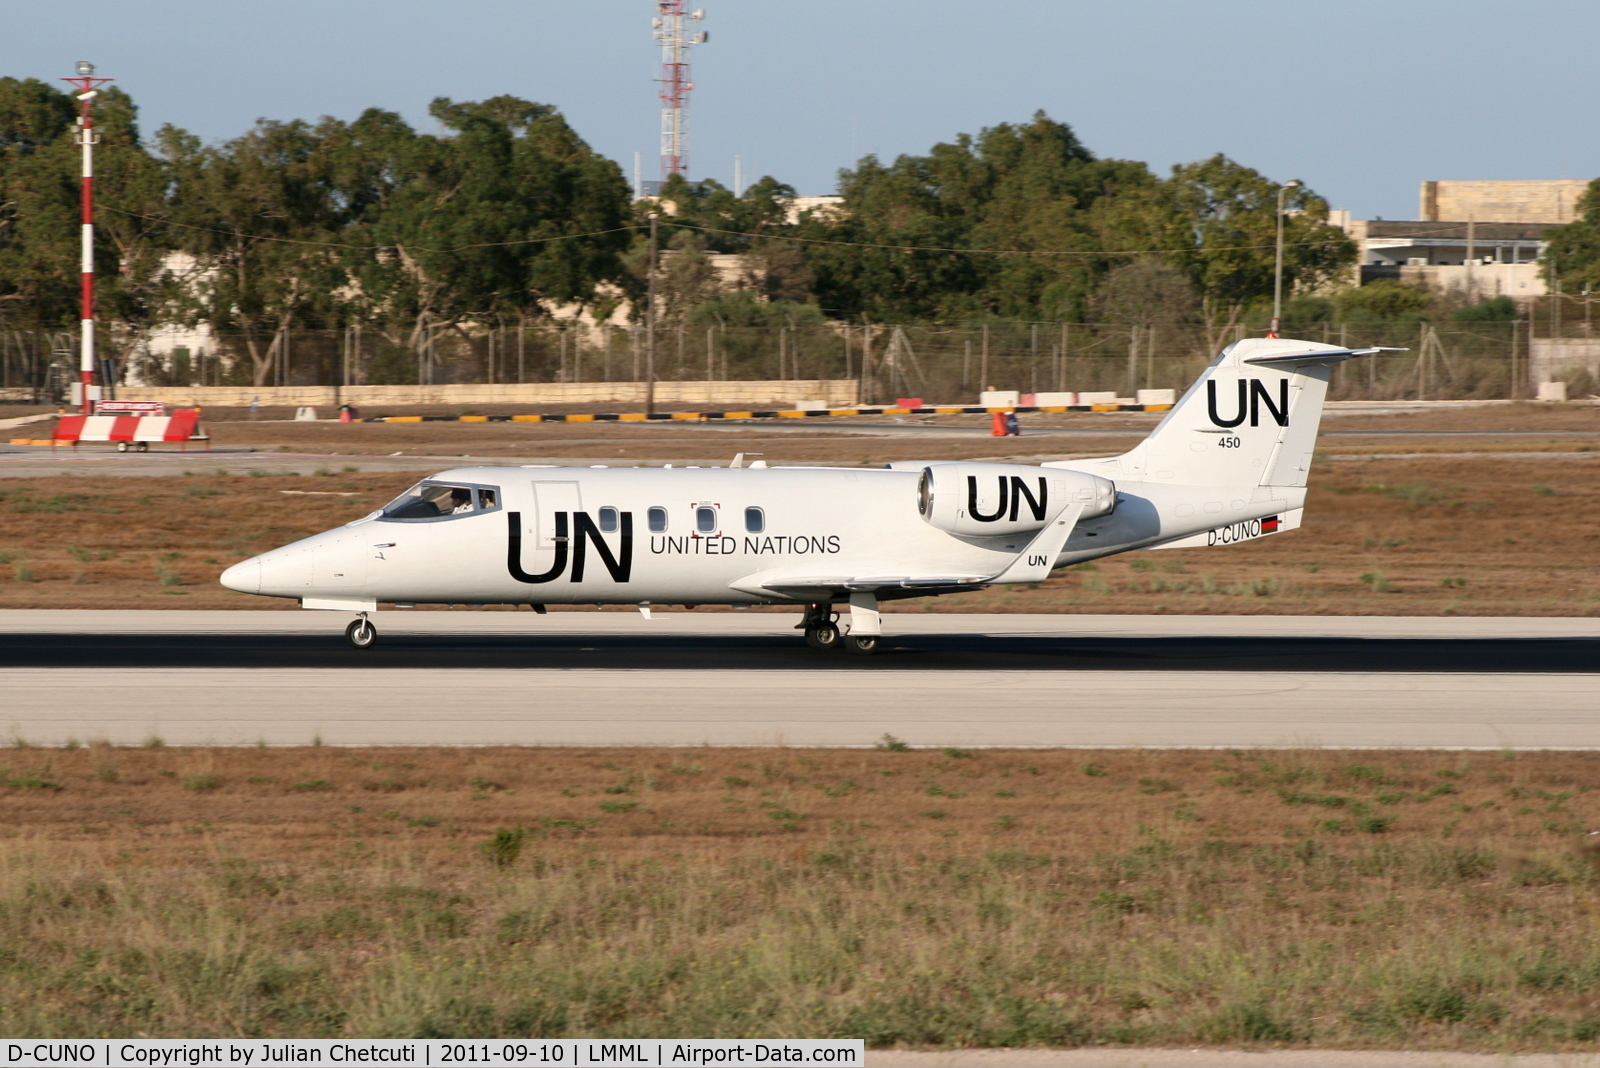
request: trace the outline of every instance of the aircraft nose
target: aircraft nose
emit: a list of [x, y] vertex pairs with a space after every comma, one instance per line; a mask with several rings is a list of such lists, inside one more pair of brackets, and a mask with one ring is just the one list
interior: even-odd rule
[[253, 557], [227, 568], [220, 577], [221, 584], [234, 591], [256, 594], [261, 590], [261, 557]]
[[259, 566], [260, 592], [282, 596], [301, 596], [304, 589], [312, 584], [313, 558], [313, 546], [307, 542], [300, 542], [265, 553], [255, 558]]

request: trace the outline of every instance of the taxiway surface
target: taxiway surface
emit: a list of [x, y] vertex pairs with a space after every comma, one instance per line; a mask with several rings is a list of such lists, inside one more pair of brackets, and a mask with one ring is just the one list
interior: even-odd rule
[[27, 612], [0, 612], [0, 730], [36, 745], [103, 739], [129, 745], [156, 736], [172, 744], [483, 744], [870, 745], [887, 732], [919, 746], [1263, 746], [1600, 748], [1600, 621], [1583, 619], [938, 615], [888, 614], [884, 652], [869, 658], [808, 651], [792, 630], [793, 616], [764, 613], [677, 613], [649, 620], [623, 613], [416, 612], [379, 614], [380, 645], [360, 653], [342, 639], [343, 612]]

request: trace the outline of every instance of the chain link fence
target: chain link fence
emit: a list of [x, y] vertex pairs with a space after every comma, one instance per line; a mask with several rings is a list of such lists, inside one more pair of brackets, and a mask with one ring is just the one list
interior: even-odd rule
[[[1259, 323], [1215, 333], [1190, 324], [1073, 323], [875, 324], [827, 322], [774, 327], [664, 326], [655, 331], [654, 369], [657, 381], [848, 379], [859, 381], [862, 404], [917, 397], [931, 402], [972, 403], [988, 387], [1029, 393], [1104, 391], [1131, 398], [1138, 389], [1185, 389], [1224, 344], [1245, 336], [1261, 336]], [[227, 333], [143, 337], [126, 328], [102, 329], [102, 381], [125, 385], [311, 386], [642, 381], [651, 363], [647, 333], [642, 327], [542, 323], [499, 328], [453, 327], [396, 334], [360, 328], [294, 331], [266, 338]], [[1590, 346], [1586, 303], [1575, 302], [1564, 320], [1560, 300], [1532, 304], [1523, 320], [1481, 322], [1284, 322], [1282, 336], [1357, 348], [1377, 346], [1406, 349], [1341, 363], [1332, 374], [1332, 399], [1477, 399], [1529, 397], [1544, 376], [1563, 378], [1575, 397], [1595, 391], [1600, 344]], [[0, 331], [0, 388], [7, 397], [59, 402], [78, 371], [76, 340], [72, 332]]]

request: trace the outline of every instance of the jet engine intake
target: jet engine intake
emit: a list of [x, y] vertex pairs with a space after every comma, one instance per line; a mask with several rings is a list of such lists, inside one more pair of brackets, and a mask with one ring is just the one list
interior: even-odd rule
[[917, 488], [919, 512], [928, 523], [953, 534], [971, 537], [1002, 536], [1039, 530], [1067, 504], [1083, 503], [1083, 519], [1110, 514], [1115, 506], [1116, 489], [1113, 481], [1085, 473], [1020, 465], [973, 463], [932, 464], [923, 469]]

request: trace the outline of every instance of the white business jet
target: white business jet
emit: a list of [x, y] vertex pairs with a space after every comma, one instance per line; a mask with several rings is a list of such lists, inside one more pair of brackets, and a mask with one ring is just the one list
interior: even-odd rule
[[[1143, 442], [1119, 457], [1028, 466], [972, 462], [897, 462], [873, 469], [810, 467], [649, 468], [477, 467], [441, 471], [362, 519], [233, 565], [220, 578], [231, 590], [298, 599], [304, 608], [357, 612], [346, 633], [355, 648], [370, 648], [378, 633], [370, 618], [380, 603], [503, 604], [631, 604], [723, 605], [790, 604], [803, 607], [805, 640], [814, 648], [873, 653], [881, 640], [880, 602], [1041, 581], [1057, 568], [1129, 550], [1228, 545], [1291, 530], [1301, 525], [1307, 478], [1332, 364], [1373, 352], [1291, 340], [1246, 338], [1226, 348]], [[849, 622], [840, 630], [837, 604], [849, 605]]]

